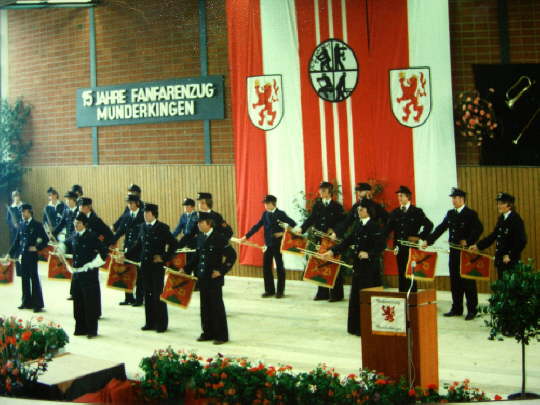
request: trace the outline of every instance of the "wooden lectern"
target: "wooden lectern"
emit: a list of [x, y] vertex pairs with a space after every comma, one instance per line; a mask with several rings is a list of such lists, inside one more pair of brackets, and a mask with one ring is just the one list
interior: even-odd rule
[[[372, 327], [372, 296], [378, 301], [376, 312], [384, 306], [382, 317], [389, 315], [392, 322], [391, 305], [383, 306], [386, 297], [389, 303], [396, 298], [406, 300], [406, 293], [399, 292], [395, 289], [382, 289], [378, 287], [361, 290], [360, 294], [361, 316], [361, 327], [362, 367], [380, 372], [399, 381], [403, 375], [406, 379], [409, 373], [408, 354], [408, 332], [412, 338], [411, 351], [413, 364], [412, 373], [414, 380], [414, 386], [420, 386], [426, 388], [431, 384], [439, 385], [438, 368], [437, 314], [436, 299], [436, 291], [432, 289], [419, 291], [409, 295], [408, 312], [404, 301], [402, 310], [409, 313], [410, 318], [408, 327], [405, 333], [397, 332], [382, 332], [376, 322]], [[375, 317], [380, 316], [375, 312]]]

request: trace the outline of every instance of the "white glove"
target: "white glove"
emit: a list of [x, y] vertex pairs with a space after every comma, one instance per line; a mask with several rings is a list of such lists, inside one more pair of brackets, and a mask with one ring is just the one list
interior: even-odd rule
[[399, 251], [399, 246], [397, 246], [394, 248], [394, 252], [393, 250], [394, 255], [398, 255]]
[[302, 231], [301, 227], [297, 226], [293, 228], [293, 232], [296, 233], [301, 234], [302, 232]]

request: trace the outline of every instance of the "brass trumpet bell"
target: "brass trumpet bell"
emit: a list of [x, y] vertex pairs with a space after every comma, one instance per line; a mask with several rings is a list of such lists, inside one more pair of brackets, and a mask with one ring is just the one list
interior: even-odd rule
[[[536, 82], [527, 76], [520, 76], [517, 81], [508, 88], [505, 94], [506, 98], [505, 102], [509, 109], [513, 109], [515, 104]], [[523, 85], [523, 87], [518, 91], [516, 90]], [[512, 97], [511, 97], [514, 92], [516, 94]]]

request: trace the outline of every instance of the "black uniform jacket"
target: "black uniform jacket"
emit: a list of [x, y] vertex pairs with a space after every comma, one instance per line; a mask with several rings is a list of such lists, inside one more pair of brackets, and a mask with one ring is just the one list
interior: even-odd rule
[[52, 232], [53, 236], [57, 237], [60, 232], [65, 228], [66, 240], [70, 238], [73, 233], [75, 232], [74, 227], [74, 220], [78, 212], [77, 208], [72, 210], [67, 206], [65, 206], [62, 216], [60, 220]]
[[358, 208], [362, 202], [363, 203], [371, 208], [371, 214], [372, 216], [370, 220], [376, 223], [381, 227], [385, 226], [388, 220], [389, 216], [388, 212], [384, 208], [384, 207], [372, 200], [367, 198], [363, 198], [362, 200], [358, 201], [352, 206], [350, 210], [345, 217], [336, 227], [335, 232], [338, 237], [343, 237], [346, 233], [349, 227], [354, 224], [358, 224], [359, 219]]
[[150, 226], [145, 223], [140, 224], [137, 238], [134, 244], [129, 247], [125, 255], [129, 260], [139, 261], [143, 264], [153, 263], [154, 255], [159, 255], [165, 263], [174, 256], [177, 246], [177, 242], [171, 233], [168, 225], [162, 222], [156, 220], [155, 224]]
[[88, 221], [87, 228], [88, 230], [92, 230], [103, 242], [106, 246], [110, 246], [113, 242], [114, 236], [112, 232], [108, 226], [101, 220], [93, 210], [88, 217]]
[[253, 235], [264, 225], [264, 234], [265, 244], [269, 247], [281, 242], [281, 237], [274, 237], [274, 233], [283, 233], [283, 228], [279, 224], [280, 221], [286, 223], [292, 227], [296, 227], [296, 222], [287, 216], [285, 212], [276, 208], [274, 212], [265, 211], [262, 215], [260, 221], [255, 224], [246, 234], [246, 237], [249, 238]]
[[407, 240], [408, 237], [418, 237], [421, 239], [425, 240], [433, 228], [433, 224], [426, 216], [422, 209], [411, 204], [405, 213], [399, 207], [392, 211], [390, 215], [389, 220], [386, 226], [385, 233], [387, 238], [390, 232], [394, 232], [394, 244], [396, 245], [398, 240]]
[[505, 221], [504, 215], [500, 215], [494, 229], [491, 234], [479, 241], [476, 246], [480, 249], [484, 249], [488, 247], [494, 242], [496, 242], [495, 262], [496, 266], [502, 264], [503, 255], [509, 255], [511, 262], [517, 262], [521, 257], [521, 253], [526, 246], [527, 240], [523, 221], [517, 212], [512, 210]]
[[131, 211], [121, 223], [114, 235], [113, 243], [115, 243], [125, 234], [124, 245], [125, 251], [135, 244], [140, 230], [140, 225], [144, 223], [144, 213], [140, 208], [134, 218], [131, 215]]
[[459, 214], [455, 208], [448, 211], [444, 219], [426, 239], [427, 243], [431, 245], [447, 230], [449, 230], [449, 242], [456, 244], [459, 244], [461, 240], [465, 240], [468, 245], [472, 245], [476, 242], [483, 231], [483, 226], [478, 217], [477, 212], [466, 206], [465, 205]]
[[302, 233], [305, 233], [313, 225], [318, 231], [326, 232], [330, 229], [334, 229], [338, 223], [342, 221], [344, 216], [344, 210], [341, 204], [333, 200], [331, 200], [327, 207], [322, 201], [322, 199], [318, 198], [313, 206], [311, 213], [301, 226]]
[[65, 242], [66, 248], [66, 252], [73, 254], [73, 262], [72, 266], [75, 268], [80, 268], [86, 264], [94, 260], [98, 253], [104, 261], [108, 253], [108, 248], [98, 237], [96, 233], [88, 229], [86, 229], [80, 236], [78, 232], [76, 232]]
[[[223, 286], [224, 282], [224, 276], [233, 266], [236, 260], [237, 255], [234, 249], [229, 244], [227, 239], [220, 233], [214, 229], [208, 238], [205, 233], [199, 232], [197, 239], [197, 246], [195, 256], [195, 260], [191, 261], [186, 267], [187, 271], [194, 271], [199, 280], [200, 288], [216, 286]], [[215, 278], [211, 277], [213, 270], [218, 270], [222, 276]]]
[[37, 257], [37, 252], [28, 251], [28, 248], [32, 246], [36, 247], [37, 251], [41, 250], [47, 246], [49, 239], [42, 224], [34, 219], [32, 219], [27, 225], [24, 220], [20, 222], [15, 239], [9, 251], [10, 257], [14, 258], [22, 253], [23, 257], [28, 255]]

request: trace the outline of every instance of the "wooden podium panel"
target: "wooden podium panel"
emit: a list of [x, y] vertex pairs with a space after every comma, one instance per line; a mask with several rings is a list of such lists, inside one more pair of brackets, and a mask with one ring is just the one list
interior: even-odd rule
[[[408, 335], [393, 335], [373, 334], [372, 329], [371, 296], [379, 297], [406, 298], [406, 294], [393, 289], [369, 288], [360, 291], [361, 319], [361, 332], [362, 362], [363, 368], [375, 370], [399, 381], [400, 376], [408, 377]], [[414, 385], [426, 388], [431, 384], [439, 385], [438, 368], [437, 315], [436, 296], [436, 290], [430, 289], [411, 293], [409, 299], [410, 329], [412, 340], [412, 349]]]

